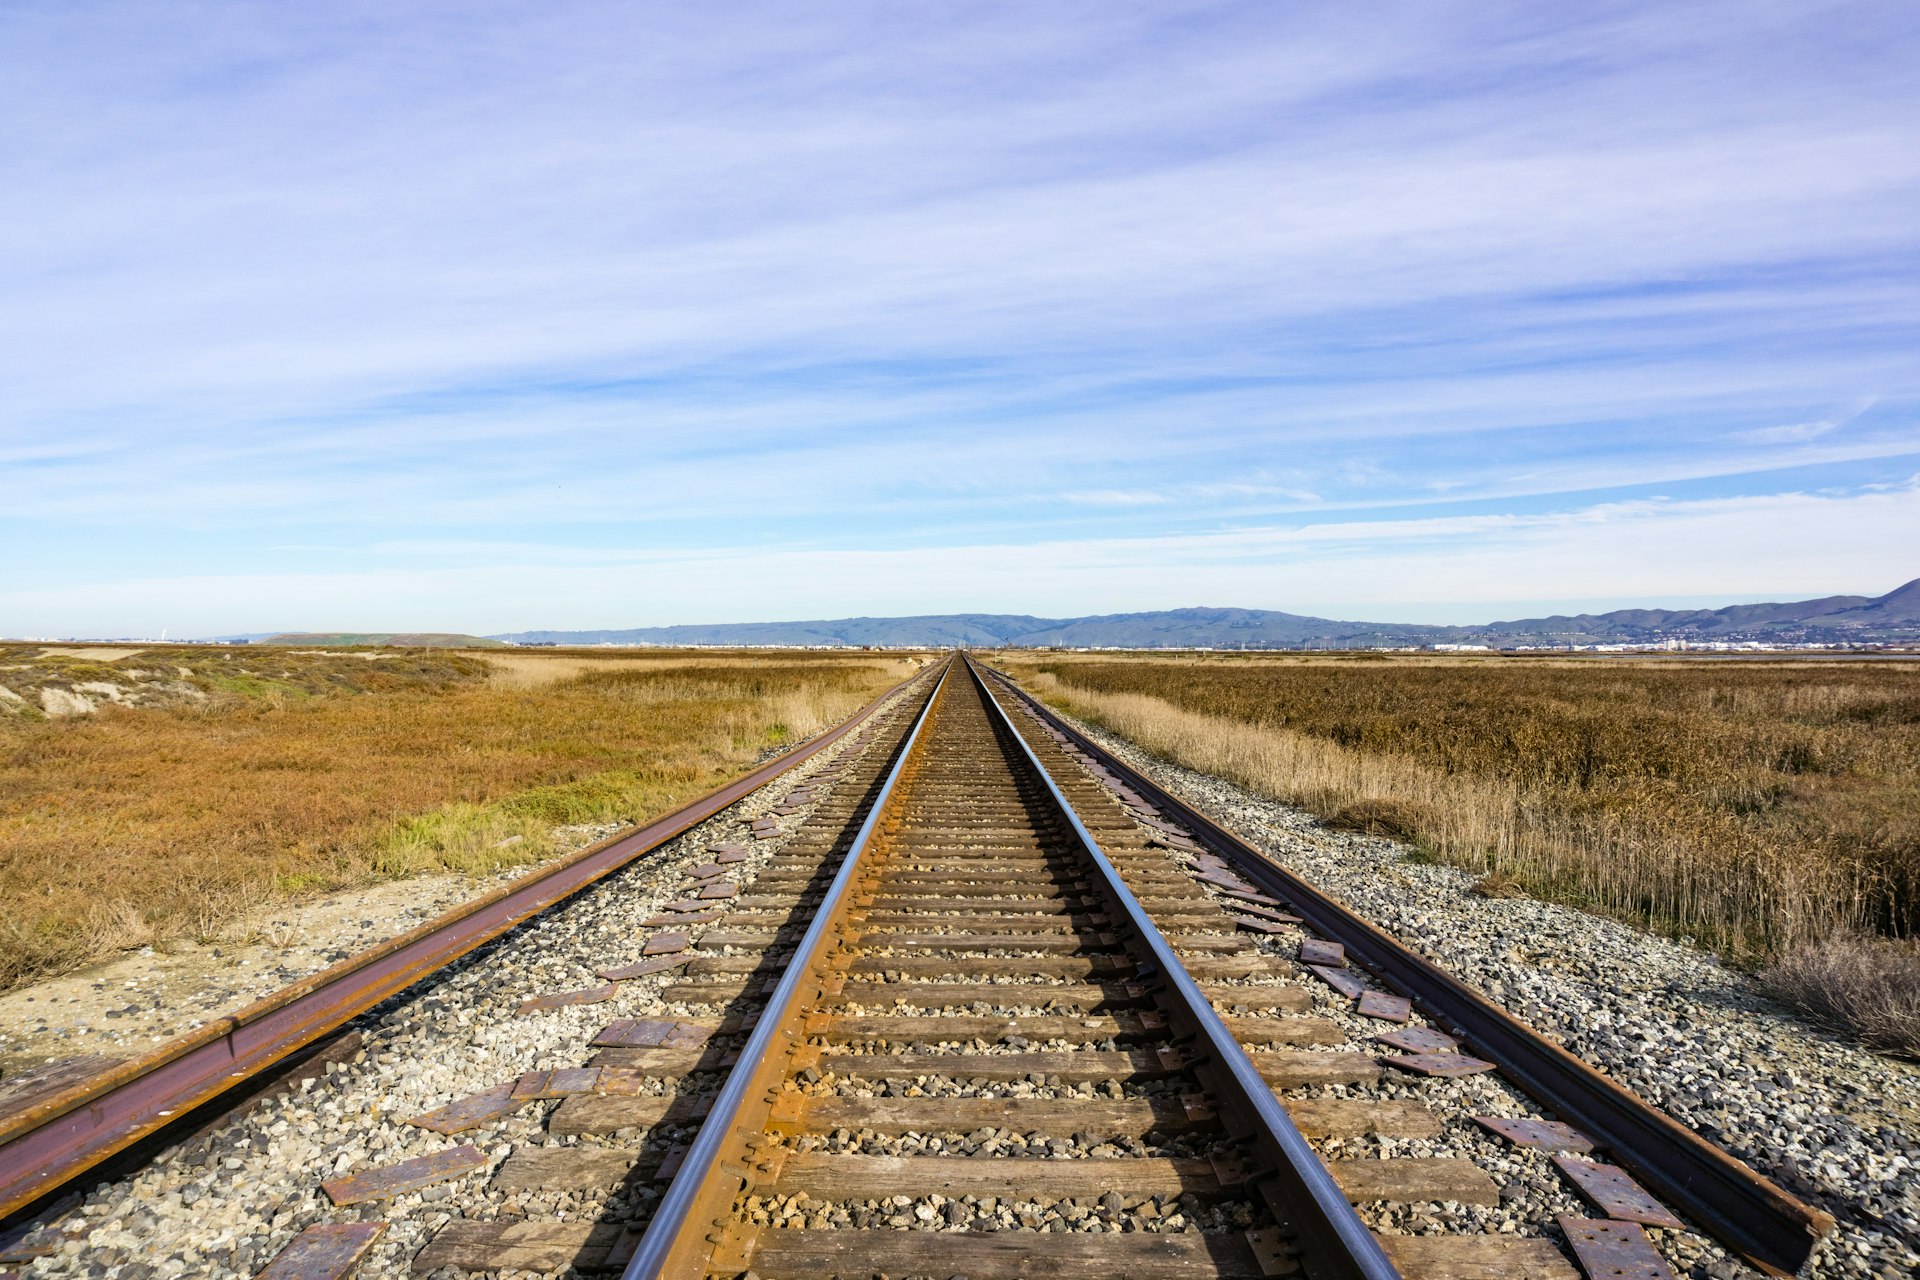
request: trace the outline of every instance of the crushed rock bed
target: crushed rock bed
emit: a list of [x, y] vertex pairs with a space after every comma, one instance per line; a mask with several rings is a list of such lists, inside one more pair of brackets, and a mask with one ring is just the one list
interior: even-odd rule
[[[144, 948], [75, 973], [47, 979], [0, 995], [0, 1070], [8, 1077], [45, 1063], [84, 1053], [131, 1058], [424, 922], [540, 868], [524, 865], [481, 877], [447, 874], [392, 881], [285, 905], [242, 928], [243, 940]], [[559, 857], [623, 829], [616, 826], [583, 828]]]
[[[1395, 841], [1330, 831], [1304, 811], [1259, 796], [1234, 784], [1163, 761], [1097, 726], [1063, 716], [1075, 728], [1169, 791], [1484, 993], [1510, 1012], [1802, 1198], [1831, 1212], [1840, 1224], [1808, 1264], [1810, 1276], [1907, 1280], [1920, 1272], [1920, 1068], [1849, 1043], [1806, 1023], [1759, 993], [1748, 979], [1701, 950], [1570, 908], [1529, 899], [1487, 899], [1471, 892], [1475, 877], [1459, 869], [1416, 862]], [[1502, 1148], [1497, 1155], [1520, 1165], [1524, 1153]]]
[[[685, 893], [686, 873], [714, 842], [738, 840], [744, 819], [772, 815], [775, 800], [832, 764], [863, 753], [851, 737], [683, 835], [372, 1010], [353, 1024], [365, 1034], [361, 1051], [288, 1095], [265, 1101], [231, 1123], [177, 1145], [126, 1178], [99, 1183], [55, 1229], [75, 1234], [57, 1253], [23, 1265], [21, 1275], [150, 1280], [161, 1277], [251, 1277], [307, 1226], [322, 1222], [385, 1221], [388, 1226], [357, 1274], [406, 1275], [413, 1255], [448, 1222], [523, 1216], [546, 1220], [625, 1219], [650, 1206], [660, 1192], [650, 1183], [604, 1191], [501, 1191], [488, 1181], [511, 1152], [539, 1147], [617, 1145], [612, 1138], [555, 1137], [545, 1129], [557, 1101], [537, 1101], [495, 1122], [450, 1138], [400, 1122], [530, 1071], [579, 1066], [594, 1054], [587, 1041], [614, 1019], [663, 1015], [662, 987], [678, 980], [671, 971], [621, 983], [613, 1000], [517, 1015], [518, 1005], [531, 995], [597, 985], [596, 968], [638, 959], [648, 930], [640, 922]], [[320, 1189], [321, 1181], [453, 1148], [469, 1142], [489, 1157], [485, 1168], [454, 1181], [351, 1207], [333, 1207]], [[733, 871], [749, 884], [813, 810], [778, 816], [780, 838], [751, 841], [750, 857]], [[665, 1123], [646, 1131], [649, 1150], [690, 1140], [694, 1130]], [[695, 1074], [680, 1086], [691, 1092], [717, 1082], [718, 1076]], [[900, 694], [869, 723], [884, 725]], [[891, 739], [884, 734], [864, 750], [886, 750]]]

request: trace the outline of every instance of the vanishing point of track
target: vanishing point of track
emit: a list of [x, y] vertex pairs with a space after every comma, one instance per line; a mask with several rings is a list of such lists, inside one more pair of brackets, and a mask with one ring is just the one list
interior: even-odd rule
[[[579, 1069], [535, 1073], [414, 1120], [452, 1137], [520, 1105], [560, 1098], [547, 1123], [554, 1134], [635, 1134], [671, 1122], [699, 1127], [684, 1149], [547, 1146], [514, 1152], [492, 1176], [523, 1187], [647, 1180], [664, 1189], [645, 1222], [472, 1221], [451, 1223], [413, 1262], [414, 1272], [495, 1270], [535, 1260], [627, 1276], [1138, 1276], [1531, 1278], [1666, 1274], [1641, 1226], [1692, 1225], [1771, 1273], [1793, 1273], [1830, 1222], [1539, 1037], [1101, 751], [997, 677], [960, 657], [881, 712], [870, 707], [843, 757], [788, 796], [812, 814], [748, 884], [728, 879], [744, 847], [717, 843], [689, 889], [608, 981], [667, 981], [661, 997], [686, 1015], [609, 1024]], [[1522, 1234], [1376, 1234], [1354, 1204], [1499, 1203], [1499, 1187], [1469, 1160], [1439, 1156], [1330, 1159], [1316, 1142], [1369, 1135], [1423, 1138], [1469, 1118], [1380, 1087], [1498, 1070], [1539, 1108], [1534, 1119], [1481, 1119], [1505, 1140], [1543, 1150], [1599, 1211]], [[607, 851], [569, 882], [523, 888], [524, 901], [432, 925], [324, 982], [274, 1006], [294, 1029], [254, 1056], [263, 1067], [417, 978], [826, 748], [831, 738]], [[160, 1123], [166, 1072], [183, 1077], [184, 1048], [85, 1100], [55, 1097], [29, 1120], [0, 1116], [9, 1208]], [[363, 1203], [484, 1168], [486, 1157], [465, 1146], [326, 1184], [336, 1203]], [[377, 1221], [309, 1227], [263, 1275], [345, 1276], [378, 1234]], [[1378, 1047], [1356, 1052], [1348, 1029], [1315, 1012], [1315, 990], [1333, 990], [1379, 1024]], [[211, 1077], [173, 1090], [174, 1108], [212, 1098]], [[1289, 956], [1254, 940], [1301, 933], [1311, 935]], [[887, 1145], [903, 1135], [933, 1136], [902, 1156]]]

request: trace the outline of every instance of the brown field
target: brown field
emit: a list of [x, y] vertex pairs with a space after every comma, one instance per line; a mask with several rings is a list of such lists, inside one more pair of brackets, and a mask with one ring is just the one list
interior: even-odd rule
[[[1488, 658], [1048, 655], [1005, 656], [1000, 664], [1051, 703], [1109, 728], [1161, 756], [1322, 815], [1335, 825], [1408, 839], [1422, 855], [1483, 873], [1488, 893], [1512, 888], [1643, 922], [1671, 935], [1694, 938], [1740, 963], [1770, 967], [1787, 995], [1809, 988], [1806, 957], [1820, 954], [1823, 975], [1838, 967], [1880, 974], [1868, 1005], [1891, 1007], [1875, 1024], [1912, 1026], [1920, 1010], [1920, 825], [1920, 663], [1731, 662]], [[1859, 1029], [1862, 1020], [1831, 1008], [1812, 1011]]]
[[14, 645], [0, 650], [0, 988], [93, 961], [119, 948], [214, 936], [227, 922], [278, 898], [440, 870], [478, 873], [549, 857], [567, 824], [650, 819], [746, 771], [763, 755], [841, 719], [916, 668], [898, 655], [680, 652], [613, 657], [601, 652], [300, 651], [276, 648], [149, 648], [114, 660]]

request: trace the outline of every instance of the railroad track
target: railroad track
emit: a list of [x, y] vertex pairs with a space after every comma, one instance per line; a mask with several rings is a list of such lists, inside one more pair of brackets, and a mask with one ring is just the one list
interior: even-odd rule
[[[725, 841], [688, 874], [691, 894], [634, 931], [633, 954], [603, 977], [656, 995], [658, 1015], [609, 1021], [572, 1067], [535, 1072], [409, 1119], [452, 1142], [534, 1104], [546, 1108], [544, 1141], [519, 1144], [501, 1161], [467, 1143], [328, 1182], [334, 1203], [374, 1207], [440, 1181], [465, 1179], [476, 1208], [439, 1229], [411, 1263], [414, 1274], [515, 1270], [661, 1276], [1258, 1276], [1474, 1278], [1666, 1275], [1662, 1254], [1643, 1231], [1705, 1229], [1757, 1266], [1790, 1274], [1829, 1223], [1477, 1000], [1110, 758], [967, 659], [954, 660], [929, 698], [917, 692], [776, 808], [806, 815], [769, 859]], [[372, 1245], [382, 1224], [363, 1210], [359, 1219], [308, 1227], [268, 1269], [274, 1276], [343, 1276]], [[1566, 1181], [1540, 1220], [1501, 1223], [1506, 1188], [1467, 1152], [1497, 1149]], [[559, 992], [529, 1001], [563, 1007], [594, 992]]]

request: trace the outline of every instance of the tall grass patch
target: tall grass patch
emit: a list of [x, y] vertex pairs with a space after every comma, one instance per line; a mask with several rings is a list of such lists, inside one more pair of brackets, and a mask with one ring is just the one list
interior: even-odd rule
[[[1835, 939], [1912, 938], [1920, 931], [1920, 665], [1887, 663], [1623, 661], [1064, 656], [1006, 664], [1043, 697], [1172, 759], [1328, 817], [1335, 826], [1395, 836], [1432, 856], [1537, 894], [1647, 923], [1671, 935], [1695, 938], [1744, 964], [1770, 965], [1798, 953], [1831, 955]], [[1881, 976], [1915, 973], [1910, 960], [1869, 965]]]
[[[314, 654], [169, 650], [140, 655], [83, 676], [125, 684], [126, 694], [89, 714], [55, 718], [18, 712], [0, 718], [0, 987], [83, 964], [120, 947], [215, 935], [227, 922], [285, 896], [431, 872], [480, 873], [550, 857], [568, 825], [653, 818], [747, 770], [766, 752], [841, 720], [912, 669], [900, 660], [872, 655], [663, 655], [657, 668], [637, 659], [618, 665], [572, 656], [566, 678], [544, 684], [501, 678], [483, 658], [456, 654]], [[41, 687], [76, 687], [75, 674], [19, 650], [0, 651], [0, 681], [34, 696]]]

